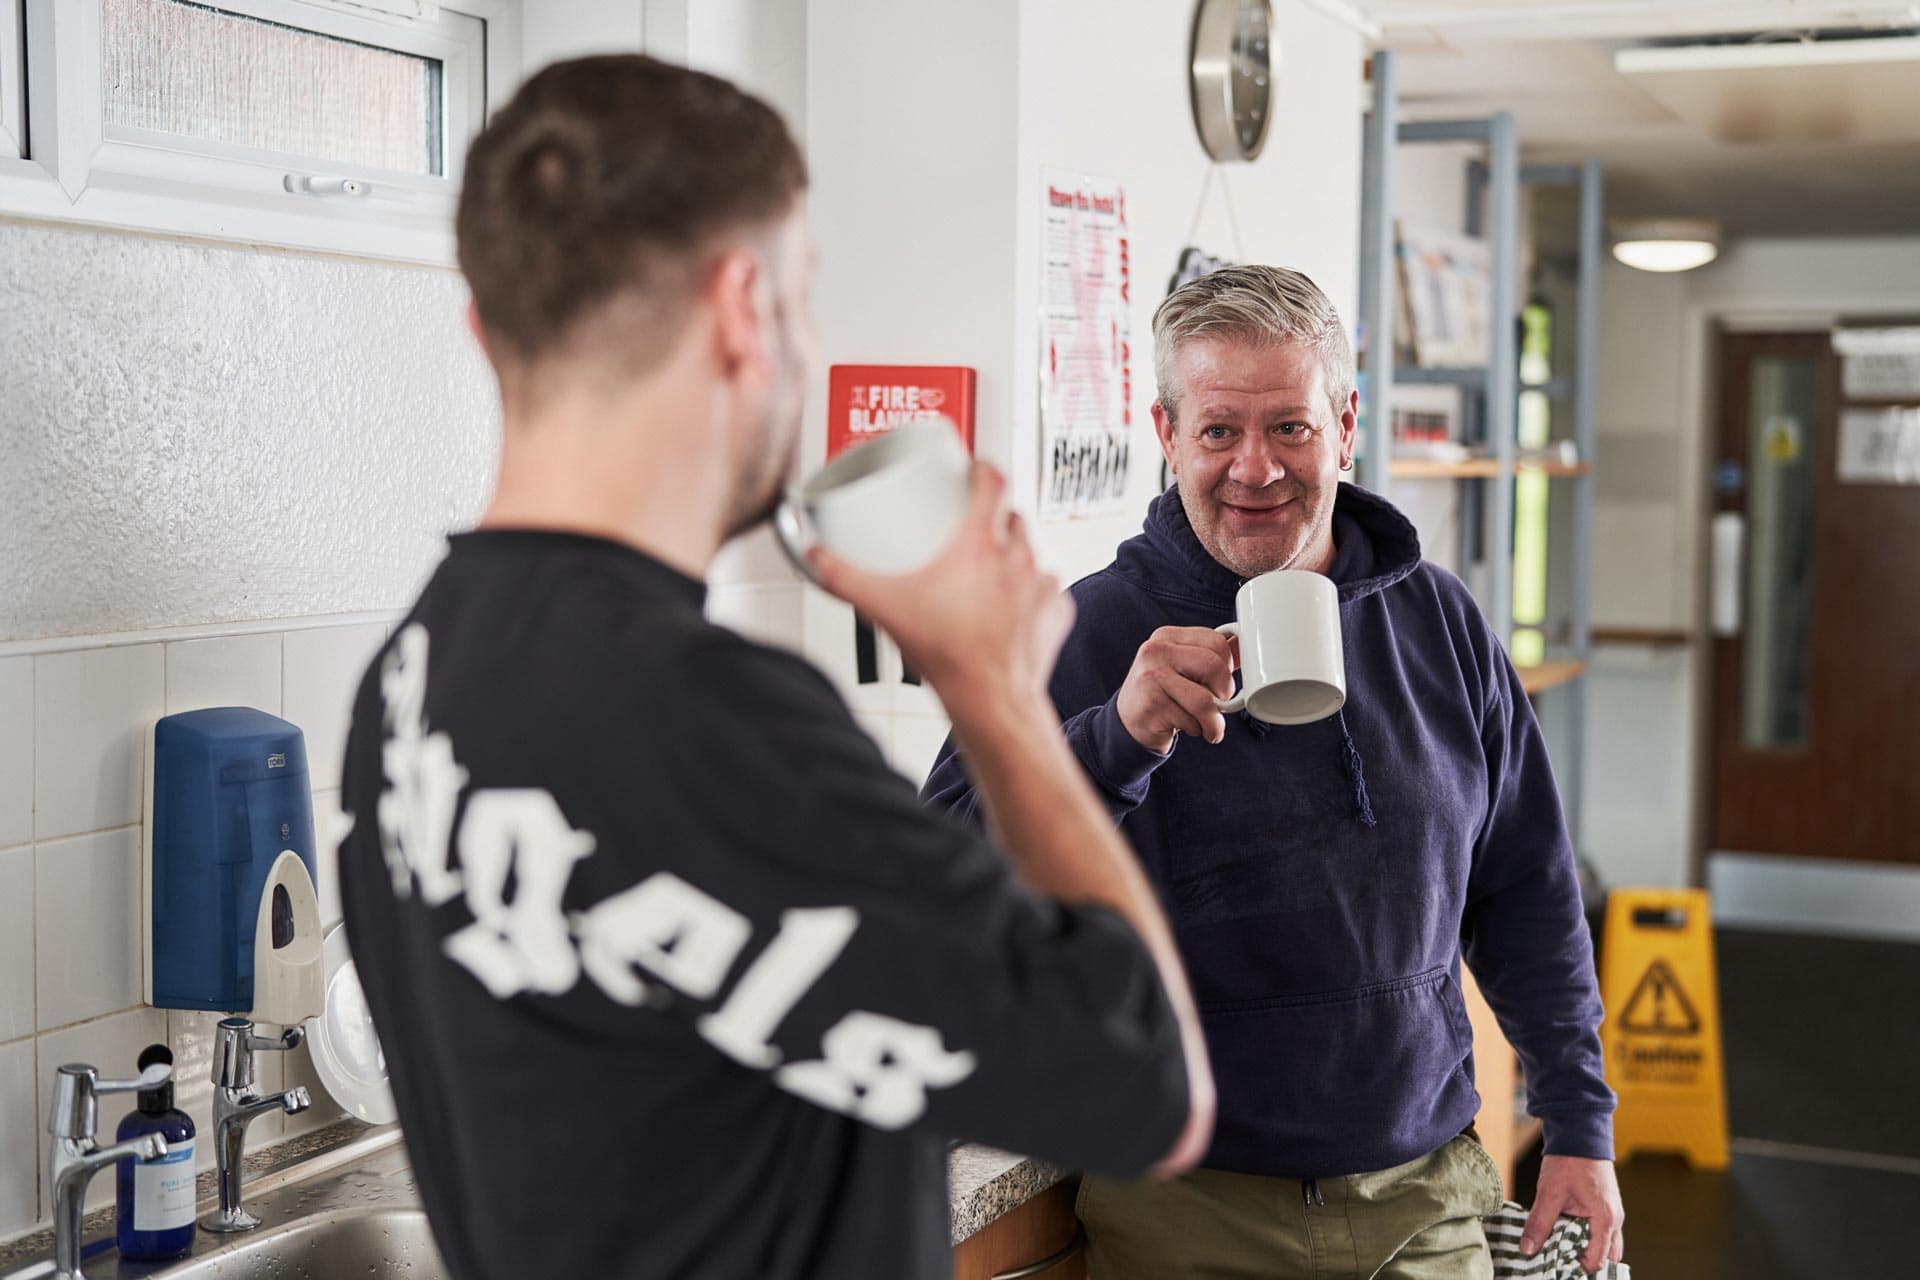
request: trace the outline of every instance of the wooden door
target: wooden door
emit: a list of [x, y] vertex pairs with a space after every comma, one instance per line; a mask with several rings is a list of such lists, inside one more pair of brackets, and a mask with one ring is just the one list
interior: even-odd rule
[[1814, 333], [1721, 335], [1719, 461], [1715, 469], [1711, 845], [1716, 850], [1875, 861], [1920, 862], [1920, 484], [1840, 478], [1841, 414], [1876, 403], [1843, 399], [1839, 364], [1826, 331]]

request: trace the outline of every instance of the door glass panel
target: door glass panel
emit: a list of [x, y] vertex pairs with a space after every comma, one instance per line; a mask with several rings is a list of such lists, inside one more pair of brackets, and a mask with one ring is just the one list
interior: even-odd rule
[[438, 61], [177, 0], [105, 0], [101, 10], [106, 123], [327, 161], [426, 175], [444, 174], [442, 68]]
[[1756, 357], [1751, 366], [1749, 443], [1748, 555], [1742, 665], [1742, 741], [1749, 748], [1793, 749], [1805, 746], [1814, 500], [1815, 361], [1807, 358]]

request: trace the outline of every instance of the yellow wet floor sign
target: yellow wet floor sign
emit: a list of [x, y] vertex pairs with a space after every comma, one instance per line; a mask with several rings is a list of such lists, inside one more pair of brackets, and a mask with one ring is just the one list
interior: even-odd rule
[[1621, 889], [1609, 894], [1600, 979], [1607, 1018], [1601, 1028], [1608, 1080], [1620, 1098], [1615, 1120], [1616, 1157], [1622, 1161], [1638, 1150], [1682, 1153], [1695, 1167], [1717, 1169], [1728, 1165], [1728, 1143], [1719, 1011], [1708, 893], [1697, 889]]

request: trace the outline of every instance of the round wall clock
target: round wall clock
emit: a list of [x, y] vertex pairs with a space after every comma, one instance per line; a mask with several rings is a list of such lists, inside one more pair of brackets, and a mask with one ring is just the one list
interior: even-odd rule
[[1216, 161], [1249, 161], [1260, 155], [1269, 131], [1274, 62], [1270, 0], [1199, 0], [1195, 12], [1191, 45], [1190, 94], [1195, 125], [1205, 151]]

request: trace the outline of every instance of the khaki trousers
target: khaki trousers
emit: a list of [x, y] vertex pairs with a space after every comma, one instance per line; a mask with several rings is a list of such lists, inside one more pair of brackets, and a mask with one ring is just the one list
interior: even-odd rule
[[1168, 1181], [1117, 1181], [1088, 1175], [1083, 1180], [1075, 1208], [1088, 1230], [1089, 1280], [1492, 1280], [1493, 1268], [1481, 1219], [1501, 1207], [1504, 1186], [1496, 1165], [1472, 1135], [1462, 1134], [1431, 1154], [1386, 1171], [1317, 1179], [1318, 1203], [1299, 1179], [1266, 1177], [1199, 1169]]

